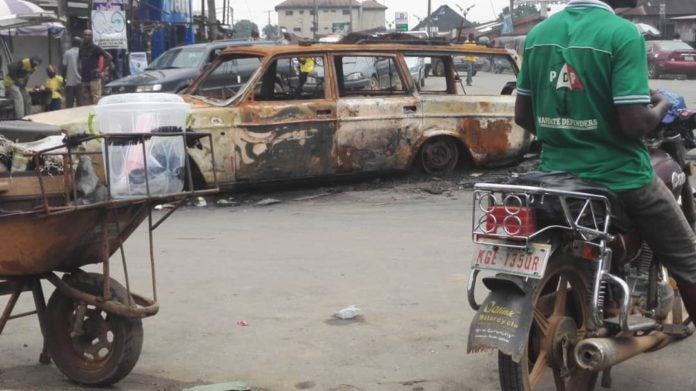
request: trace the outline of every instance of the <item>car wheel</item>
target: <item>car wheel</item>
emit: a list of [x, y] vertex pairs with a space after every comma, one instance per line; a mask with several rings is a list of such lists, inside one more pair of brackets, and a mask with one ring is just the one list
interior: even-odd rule
[[444, 63], [440, 61], [436, 65], [434, 72], [436, 76], [444, 76]]
[[372, 76], [370, 80], [370, 82], [369, 89], [374, 91], [379, 89], [379, 82], [376, 76]]
[[656, 63], [652, 62], [648, 65], [649, 78], [654, 79], [659, 79], [660, 77], [660, 73], [659, 68]]
[[419, 157], [422, 169], [428, 174], [434, 176], [441, 176], [449, 173], [455, 169], [459, 160], [459, 150], [456, 139], [449, 137], [435, 137], [427, 140], [421, 148]]

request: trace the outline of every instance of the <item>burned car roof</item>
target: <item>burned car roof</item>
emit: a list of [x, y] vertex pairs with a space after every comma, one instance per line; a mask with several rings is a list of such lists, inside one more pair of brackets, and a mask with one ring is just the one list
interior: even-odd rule
[[509, 55], [508, 49], [500, 48], [492, 48], [480, 45], [464, 44], [458, 44], [426, 45], [409, 43], [395, 42], [393, 43], [373, 43], [351, 44], [327, 44], [273, 45], [254, 47], [235, 47], [225, 49], [222, 54], [244, 53], [267, 56], [279, 54], [308, 53], [339, 52], [354, 52], [358, 51], [371, 52], [410, 52], [429, 53], [470, 52], [482, 54], [488, 54]]

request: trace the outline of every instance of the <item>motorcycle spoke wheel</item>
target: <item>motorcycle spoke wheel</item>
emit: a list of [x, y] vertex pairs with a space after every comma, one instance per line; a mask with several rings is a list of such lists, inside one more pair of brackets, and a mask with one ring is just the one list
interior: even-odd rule
[[510, 356], [499, 352], [499, 359], [501, 387], [503, 391], [547, 389], [552, 383], [558, 391], [586, 391], [593, 390], [597, 379], [597, 373], [583, 370], [576, 365], [574, 358], [574, 349], [577, 342], [586, 337], [589, 312], [587, 301], [589, 285], [585, 266], [573, 261], [551, 259], [546, 274], [539, 282], [532, 296], [534, 308], [533, 319], [525, 355], [519, 363], [513, 362]]

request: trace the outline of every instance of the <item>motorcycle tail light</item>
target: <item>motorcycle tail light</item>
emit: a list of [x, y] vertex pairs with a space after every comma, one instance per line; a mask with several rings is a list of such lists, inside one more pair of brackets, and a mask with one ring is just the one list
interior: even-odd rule
[[536, 232], [536, 223], [534, 211], [530, 208], [522, 207], [496, 206], [487, 209], [486, 214], [486, 233], [510, 236], [515, 237], [527, 237]]

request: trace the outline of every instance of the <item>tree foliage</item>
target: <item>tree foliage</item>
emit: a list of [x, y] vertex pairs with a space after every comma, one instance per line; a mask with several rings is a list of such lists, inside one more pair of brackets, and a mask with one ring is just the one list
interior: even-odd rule
[[270, 40], [275, 39], [279, 37], [279, 27], [276, 25], [274, 25], [269, 24], [264, 27], [262, 32], [266, 39]]
[[234, 31], [234, 38], [246, 39], [252, 37], [252, 31], [258, 31], [258, 26], [254, 23], [246, 19], [242, 19], [235, 23], [233, 27]]
[[[535, 5], [527, 4], [526, 4], [515, 7], [513, 10], [513, 17], [516, 18], [520, 17], [536, 15], [540, 15], [540, 12]], [[505, 15], [509, 14], [509, 7], [504, 7], [502, 12], [498, 15], [498, 20], [503, 20]]]

